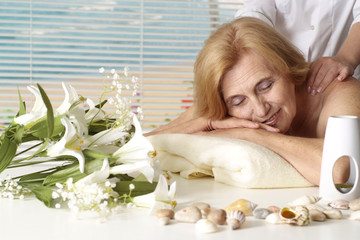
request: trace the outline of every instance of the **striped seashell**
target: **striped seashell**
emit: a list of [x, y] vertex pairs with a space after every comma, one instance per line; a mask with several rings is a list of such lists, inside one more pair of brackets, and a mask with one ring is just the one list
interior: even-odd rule
[[230, 229], [235, 230], [241, 227], [241, 225], [245, 222], [246, 218], [245, 214], [241, 211], [239, 210], [235, 210], [227, 213], [227, 224], [232, 228]]
[[296, 199], [288, 203], [288, 205], [292, 207], [299, 206], [305, 206], [310, 204], [314, 204], [320, 200], [321, 198], [317, 196], [303, 196], [301, 197]]
[[248, 200], [244, 199], [240, 199], [236, 201], [235, 201], [225, 208], [224, 208], [227, 213], [228, 213], [235, 210], [239, 210], [243, 212], [246, 216], [251, 216], [253, 211], [257, 206], [258, 205]]

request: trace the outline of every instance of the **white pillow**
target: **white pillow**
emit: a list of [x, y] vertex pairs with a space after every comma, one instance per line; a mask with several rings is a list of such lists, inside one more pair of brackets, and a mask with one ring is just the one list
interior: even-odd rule
[[213, 176], [216, 181], [239, 187], [248, 188], [276, 188], [299, 187], [306, 187], [313, 186], [285, 160], [275, 153], [265, 147], [243, 140], [184, 134], [164, 134], [147, 137], [156, 149], [162, 170], [180, 173], [181, 176], [188, 178], [207, 176]]

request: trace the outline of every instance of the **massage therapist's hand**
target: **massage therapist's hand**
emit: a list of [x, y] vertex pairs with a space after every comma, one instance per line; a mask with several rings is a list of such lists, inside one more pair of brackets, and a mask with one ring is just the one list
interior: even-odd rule
[[354, 68], [349, 64], [342, 60], [336, 57], [322, 57], [311, 63], [308, 81], [308, 92], [313, 95], [323, 92], [330, 83], [335, 80], [341, 81], [345, 80], [349, 76], [351, 76], [354, 72]]
[[272, 132], [279, 132], [279, 129], [261, 123], [255, 122], [249, 120], [236, 118], [234, 117], [229, 117], [229, 118], [221, 120], [216, 120], [208, 121], [208, 125], [207, 130], [227, 129], [236, 128], [244, 128], [259, 129], [263, 129]]

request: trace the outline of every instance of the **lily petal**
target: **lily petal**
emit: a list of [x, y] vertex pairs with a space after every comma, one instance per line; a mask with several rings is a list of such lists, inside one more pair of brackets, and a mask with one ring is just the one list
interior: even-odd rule
[[110, 173], [113, 174], [127, 174], [131, 176], [135, 177], [141, 173], [144, 175], [149, 182], [152, 182], [154, 174], [154, 170], [148, 161], [139, 161], [134, 163], [128, 164], [123, 164], [115, 166], [110, 168]]
[[111, 128], [103, 131], [91, 136], [87, 136], [85, 139], [85, 144], [88, 146], [98, 146], [110, 144], [116, 142], [120, 140], [128, 134], [124, 129], [123, 127], [117, 127], [115, 128]]
[[76, 129], [71, 122], [67, 117], [63, 117], [61, 120], [62, 123], [65, 127], [65, 132], [63, 137], [57, 142], [53, 145], [48, 148], [47, 151], [47, 155], [51, 157], [64, 156], [68, 155], [73, 156], [78, 159], [79, 163], [79, 167], [81, 172], [84, 172], [85, 159], [83, 154], [81, 150], [82, 148], [82, 141], [81, 136], [77, 133]]
[[90, 185], [94, 183], [98, 183], [105, 182], [108, 177], [109, 177], [110, 173], [110, 169], [108, 159], [104, 159], [103, 164], [101, 170], [95, 171], [91, 174], [77, 181], [75, 185], [79, 186], [84, 185]]
[[27, 88], [35, 97], [35, 102], [31, 111], [28, 113], [15, 118], [14, 119], [15, 123], [19, 124], [26, 125], [32, 122], [34, 122], [43, 117], [46, 115], [47, 109], [42, 99], [40, 92], [38, 88], [34, 86], [28, 86]]
[[134, 116], [133, 121], [133, 123], [135, 127], [135, 132], [134, 136], [130, 139], [130, 141], [123, 146], [117, 151], [113, 154], [116, 157], [118, 157], [118, 162], [122, 163], [133, 162], [137, 161], [138, 160], [149, 159], [149, 155], [148, 157], [149, 152], [154, 151], [154, 149], [151, 143], [143, 136], [141, 127], [139, 122], [136, 117], [137, 116]]
[[97, 121], [103, 119], [105, 115], [104, 111], [100, 109], [96, 108], [94, 103], [90, 98], [86, 98], [88, 99], [86, 100], [89, 107], [89, 108], [86, 114], [85, 115], [86, 122], [89, 123], [92, 121]]
[[62, 81], [62, 86], [64, 90], [65, 94], [65, 97], [63, 103], [56, 109], [56, 113], [60, 115], [67, 113], [72, 105], [74, 103], [79, 100], [79, 97], [75, 89], [70, 85], [68, 85], [63, 82]]
[[176, 184], [173, 183], [170, 188], [170, 192], [168, 191], [168, 187], [166, 179], [162, 174], [161, 176], [160, 174], [158, 183], [154, 192], [145, 195], [137, 196], [133, 199], [133, 201], [136, 206], [145, 207], [151, 207], [150, 214], [154, 214], [156, 210], [161, 209], [172, 209], [174, 206], [176, 202], [174, 200]]

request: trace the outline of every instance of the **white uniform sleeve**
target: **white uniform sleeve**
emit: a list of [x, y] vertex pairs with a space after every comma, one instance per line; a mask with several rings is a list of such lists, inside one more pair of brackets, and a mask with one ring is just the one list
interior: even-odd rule
[[262, 20], [266, 22], [272, 26], [274, 26], [274, 22], [276, 17], [276, 13], [275, 0], [243, 0], [243, 7], [237, 11], [236, 15], [235, 13], [235, 18], [246, 17], [255, 17]]
[[353, 10], [353, 17], [354, 19], [353, 24], [359, 22], [360, 22], [360, 1], [358, 0], [357, 0], [354, 5]]

